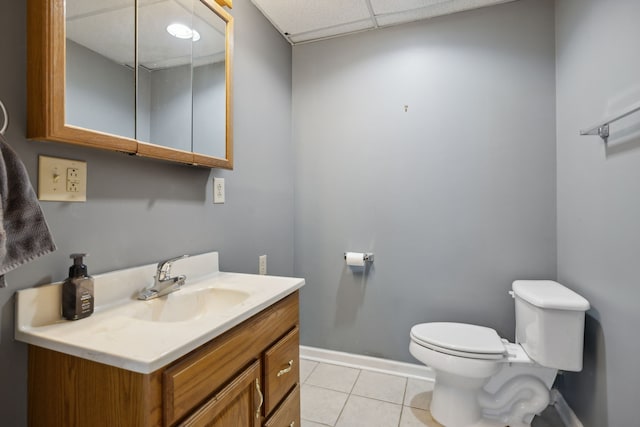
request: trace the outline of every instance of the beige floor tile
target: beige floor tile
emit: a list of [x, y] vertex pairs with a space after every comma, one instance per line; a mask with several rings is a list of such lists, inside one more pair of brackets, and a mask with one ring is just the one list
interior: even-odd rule
[[301, 422], [301, 427], [333, 427], [326, 424], [322, 424], [302, 419]]
[[301, 418], [305, 420], [328, 425], [334, 426], [345, 404], [349, 395], [345, 393], [305, 384], [301, 388]]
[[320, 363], [313, 371], [306, 380], [305, 384], [312, 385], [346, 393], [350, 393], [357, 379], [360, 372], [360, 369], [351, 368], [328, 364]]
[[335, 427], [398, 427], [402, 407], [399, 405], [359, 396], [351, 395], [348, 400]]
[[360, 374], [353, 389], [352, 394], [398, 404], [402, 404], [404, 397], [407, 380], [406, 377], [386, 374], [363, 370]]
[[318, 362], [308, 360], [300, 358], [300, 383], [303, 384], [312, 372], [317, 366]]
[[404, 401], [404, 405], [419, 409], [428, 410], [430, 406], [433, 387], [434, 383], [432, 381], [409, 378], [407, 384]]
[[444, 427], [433, 419], [429, 411], [424, 410], [416, 408], [412, 408], [405, 405], [403, 408], [400, 422], [399, 427]]

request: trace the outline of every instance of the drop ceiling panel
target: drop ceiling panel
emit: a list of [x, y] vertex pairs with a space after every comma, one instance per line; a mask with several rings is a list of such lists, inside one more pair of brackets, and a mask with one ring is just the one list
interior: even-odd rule
[[385, 15], [377, 17], [377, 21], [380, 26], [387, 26], [399, 24], [421, 20], [468, 10], [474, 9], [505, 2], [513, 0], [451, 0], [442, 2], [426, 7], [393, 14]]
[[130, 0], [67, 0], [65, 3], [65, 15], [68, 20], [87, 15], [90, 15], [102, 13], [124, 8], [129, 8], [133, 9], [135, 5], [135, 0]]
[[395, 25], [507, 2], [515, 0], [251, 0], [291, 44], [301, 43], [348, 34], [366, 29]]
[[[66, 26], [67, 38], [100, 54], [120, 64], [133, 65], [135, 58], [135, 11], [133, 7], [119, 9], [99, 14], [84, 15], [84, 17], [68, 21]], [[104, 34], [111, 34], [105, 38]]]
[[282, 33], [297, 34], [345, 24], [370, 18], [370, 14], [366, 0], [253, 0], [253, 2], [271, 21]]
[[[139, 63], [149, 69], [158, 69], [190, 63], [193, 59], [195, 66], [224, 60], [225, 42], [225, 23], [201, 2], [190, 0], [141, 0], [139, 11]], [[76, 7], [78, 0], [66, 4], [72, 7], [74, 17], [67, 20], [67, 37], [72, 40], [118, 63], [133, 66], [134, 62], [135, 18], [134, 2], [130, 0], [85, 0], [81, 7]], [[177, 22], [182, 23], [198, 31], [201, 36], [200, 41], [182, 40], [171, 36], [166, 30], [167, 25]]]
[[172, 36], [165, 30], [168, 25], [174, 23], [180, 23], [188, 27], [193, 28], [192, 10], [187, 9], [177, 2], [173, 1], [148, 5], [140, 8], [138, 18], [139, 25], [138, 34], [138, 45], [139, 63], [150, 70], [189, 62], [191, 55], [193, 43], [191, 39], [180, 39]]

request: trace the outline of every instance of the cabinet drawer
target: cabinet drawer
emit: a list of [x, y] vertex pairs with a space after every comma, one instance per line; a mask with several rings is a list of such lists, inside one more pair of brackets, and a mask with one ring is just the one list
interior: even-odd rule
[[265, 415], [267, 415], [279, 404], [282, 399], [299, 381], [299, 334], [298, 327], [296, 327], [270, 348], [265, 354], [264, 360], [265, 372]]
[[258, 427], [261, 419], [260, 414], [262, 399], [260, 392], [260, 363], [256, 361], [239, 375], [233, 381], [200, 407], [195, 413], [179, 424], [179, 427], [236, 427], [240, 426], [253, 427]]
[[164, 426], [172, 426], [223, 386], [245, 366], [262, 353], [273, 342], [298, 323], [298, 293], [296, 292], [200, 348], [165, 370], [163, 374], [163, 390]]
[[290, 393], [279, 408], [274, 413], [264, 425], [264, 427], [300, 427], [300, 387], [298, 384]]

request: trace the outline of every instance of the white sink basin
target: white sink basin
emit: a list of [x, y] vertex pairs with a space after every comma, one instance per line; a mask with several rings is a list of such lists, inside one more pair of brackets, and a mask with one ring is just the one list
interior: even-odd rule
[[171, 293], [165, 296], [146, 301], [140, 301], [138, 309], [130, 316], [136, 319], [155, 322], [178, 322], [195, 320], [207, 313], [223, 314], [249, 298], [250, 293], [228, 289], [209, 288], [189, 292], [181, 290]]

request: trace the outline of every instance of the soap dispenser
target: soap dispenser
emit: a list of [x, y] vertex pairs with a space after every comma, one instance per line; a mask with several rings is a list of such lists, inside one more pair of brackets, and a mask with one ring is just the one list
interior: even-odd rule
[[70, 320], [77, 320], [87, 317], [93, 313], [94, 307], [94, 279], [88, 275], [87, 268], [83, 263], [83, 258], [88, 254], [71, 254], [70, 257], [74, 260], [73, 264], [69, 269], [69, 277], [64, 281], [62, 289], [62, 313], [64, 318]]

